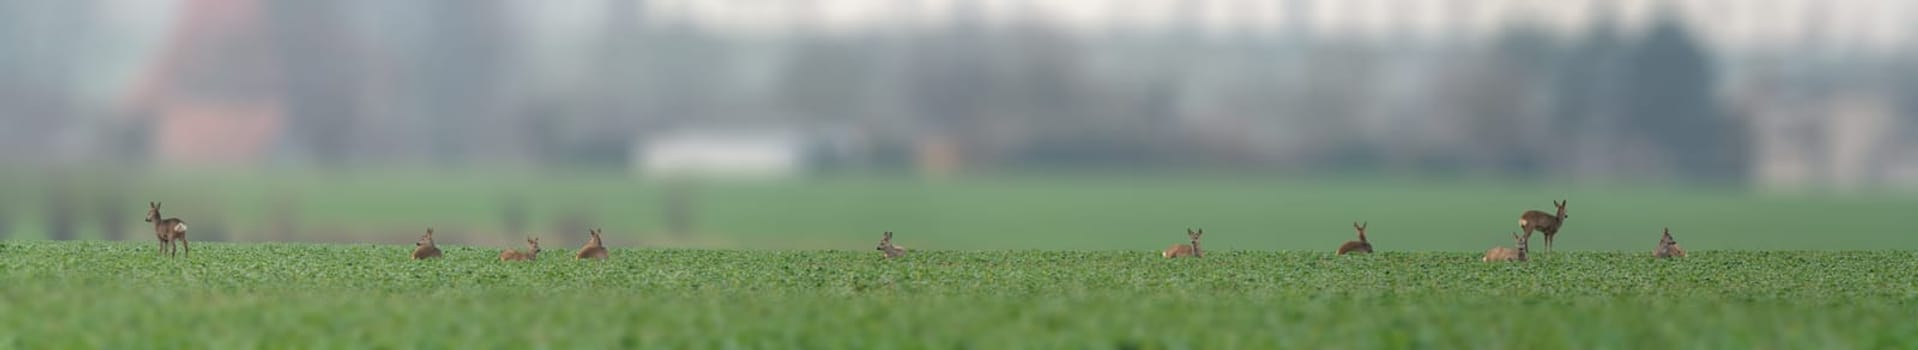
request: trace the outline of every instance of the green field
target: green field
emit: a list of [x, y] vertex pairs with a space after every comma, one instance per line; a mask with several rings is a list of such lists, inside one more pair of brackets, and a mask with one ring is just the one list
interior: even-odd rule
[[[704, 182], [689, 189], [694, 233], [667, 234], [662, 213], [663, 184], [615, 174], [576, 173], [442, 172], [360, 172], [331, 175], [287, 173], [180, 173], [123, 181], [101, 172], [0, 181], [0, 191], [26, 195], [0, 197], [0, 225], [14, 239], [45, 238], [47, 198], [70, 198], [77, 208], [79, 238], [152, 239], [140, 218], [149, 199], [167, 202], [165, 213], [194, 223], [192, 237], [247, 242], [410, 243], [426, 226], [438, 227], [442, 242], [498, 247], [530, 234], [577, 245], [589, 226], [604, 227], [610, 243], [617, 246], [723, 249], [865, 249], [887, 230], [899, 232], [903, 244], [916, 248], [955, 250], [1148, 250], [1179, 242], [1186, 227], [1206, 228], [1208, 245], [1223, 250], [1329, 250], [1352, 238], [1351, 221], [1370, 221], [1370, 233], [1382, 251], [1477, 251], [1509, 242], [1520, 211], [1549, 208], [1552, 200], [1569, 199], [1571, 216], [1555, 248], [1572, 251], [1638, 251], [1653, 248], [1662, 227], [1669, 227], [1687, 248], [1711, 250], [1838, 250], [1918, 248], [1918, 239], [1903, 220], [1918, 203], [1918, 196], [1877, 193], [1844, 195], [1760, 193], [1733, 189], [1660, 186], [1577, 186], [1524, 182], [1357, 179], [1288, 180], [1212, 173], [1074, 174], [996, 175], [934, 181], [905, 176], [828, 176], [759, 183]], [[507, 230], [506, 198], [519, 198], [525, 232]], [[109, 234], [103, 220], [120, 225]]]
[[568, 259], [569, 247], [549, 247], [535, 263], [495, 262], [496, 248], [448, 246], [446, 260], [407, 261], [410, 245], [198, 244], [191, 259], [155, 258], [153, 243], [4, 241], [0, 248], [0, 347], [11, 348], [795, 348], [1192, 348], [1466, 348], [1481, 349], [1602, 348], [1917, 348], [1918, 253], [1906, 251], [1694, 251], [1690, 259], [1658, 261], [1641, 252], [1564, 252], [1521, 264], [1481, 263], [1469, 252], [1387, 252], [1370, 256], [1335, 257], [1326, 252], [1211, 250], [1206, 258], [1166, 261], [1150, 251], [925, 251], [887, 262], [874, 251], [617, 249], [609, 262], [579, 262]]

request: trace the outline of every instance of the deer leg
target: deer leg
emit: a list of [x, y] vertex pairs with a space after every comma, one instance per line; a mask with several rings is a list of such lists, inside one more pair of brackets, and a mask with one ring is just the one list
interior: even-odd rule
[[164, 256], [166, 252], [166, 241], [162, 240], [157, 243], [156, 250], [156, 254], [160, 256]]
[[184, 255], [190, 257], [190, 245], [188, 241], [187, 241], [185, 237], [180, 237], [179, 241], [183, 248]]

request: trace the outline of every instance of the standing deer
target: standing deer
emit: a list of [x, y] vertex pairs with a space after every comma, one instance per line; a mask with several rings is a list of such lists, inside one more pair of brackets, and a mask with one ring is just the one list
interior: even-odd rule
[[[144, 222], [153, 223], [156, 236], [159, 240], [160, 254], [172, 255], [176, 252], [190, 256], [190, 248], [186, 236], [188, 227], [186, 222], [178, 218], [164, 218], [159, 211], [161, 206], [161, 202], [150, 202], [150, 207]], [[174, 240], [179, 242], [179, 248], [174, 247]]]
[[885, 258], [890, 259], [904, 256], [907, 252], [907, 248], [892, 243], [893, 232], [889, 231], [885, 231], [883, 236], [876, 249], [884, 253]]
[[1552, 249], [1555, 236], [1561, 228], [1564, 220], [1568, 218], [1566, 207], [1567, 201], [1552, 201], [1557, 210], [1556, 215], [1549, 214], [1545, 212], [1536, 210], [1529, 210], [1523, 213], [1519, 220], [1519, 225], [1528, 240], [1535, 230], [1543, 233], [1548, 251]]
[[528, 261], [535, 260], [536, 256], [541, 250], [539, 246], [537, 238], [527, 238], [526, 240], [529, 250], [525, 252], [518, 251], [511, 249], [506, 249], [500, 253], [499, 258], [502, 261]]
[[1162, 257], [1166, 258], [1187, 257], [1203, 257], [1202, 252], [1200, 249], [1200, 238], [1203, 233], [1203, 229], [1195, 230], [1188, 228], [1188, 236], [1190, 239], [1190, 244], [1176, 244], [1168, 248], [1162, 252]]
[[411, 254], [412, 260], [421, 260], [441, 257], [441, 251], [436, 245], [433, 238], [434, 230], [428, 227], [425, 234], [416, 242], [416, 248]]
[[1344, 255], [1350, 253], [1373, 253], [1373, 246], [1367, 241], [1366, 232], [1366, 228], [1369, 223], [1354, 222], [1353, 224], [1358, 233], [1358, 240], [1345, 242], [1336, 250], [1336, 255]]
[[1528, 243], [1529, 237], [1523, 237], [1515, 232], [1511, 234], [1515, 242], [1516, 249], [1499, 246], [1491, 249], [1487, 251], [1481, 260], [1485, 262], [1492, 262], [1515, 261], [1523, 262], [1528, 260]]
[[608, 258], [608, 251], [603, 245], [601, 234], [601, 229], [595, 228], [589, 231], [590, 237], [588, 241], [576, 254], [576, 260], [591, 259], [604, 259]]
[[1669, 232], [1669, 228], [1665, 228], [1658, 245], [1654, 251], [1654, 257], [1659, 258], [1685, 257], [1686, 253], [1678, 244]]

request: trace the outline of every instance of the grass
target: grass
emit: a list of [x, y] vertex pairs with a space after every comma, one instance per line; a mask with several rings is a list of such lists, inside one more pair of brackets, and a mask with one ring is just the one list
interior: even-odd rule
[[1918, 348], [1918, 325], [1908, 321], [1918, 308], [1918, 253], [1906, 251], [1697, 251], [1682, 260], [1652, 260], [1648, 252], [1558, 252], [1524, 264], [1479, 263], [1475, 252], [1392, 252], [1340, 258], [1321, 251], [1251, 251], [1212, 249], [1205, 258], [1166, 261], [1145, 250], [1069, 251], [921, 251], [887, 262], [876, 251], [615, 249], [609, 262], [572, 262], [568, 248], [550, 248], [532, 263], [497, 263], [493, 247], [446, 246], [446, 260], [407, 261], [408, 245], [198, 244], [191, 259], [160, 259], [148, 243], [0, 241], [0, 348], [967, 348], [980, 349], [1067, 348], [1217, 349], [1222, 348]]
[[[4, 179], [0, 187], [29, 195], [0, 197], [0, 229], [19, 239], [42, 239], [48, 225], [45, 198], [68, 198], [81, 212], [75, 216], [80, 237], [150, 239], [139, 219], [147, 200], [165, 201], [167, 214], [193, 222], [193, 237], [244, 241], [309, 241], [343, 243], [408, 243], [426, 226], [438, 227], [442, 241], [461, 244], [505, 246], [528, 234], [569, 241], [583, 239], [586, 227], [601, 226], [615, 244], [686, 248], [847, 249], [871, 246], [881, 231], [897, 231], [911, 247], [962, 250], [1146, 250], [1181, 241], [1185, 227], [1205, 227], [1209, 244], [1221, 249], [1268, 250], [1328, 250], [1353, 237], [1350, 221], [1367, 221], [1380, 249], [1398, 251], [1475, 251], [1506, 243], [1523, 209], [1550, 210], [1550, 200], [1569, 199], [1570, 217], [1555, 249], [1613, 251], [1650, 249], [1666, 226], [1689, 248], [1713, 250], [1852, 250], [1918, 246], [1902, 219], [1918, 202], [1918, 196], [1778, 194], [1677, 187], [1573, 187], [1542, 183], [1426, 182], [1379, 180], [1278, 180], [1245, 175], [1183, 174], [983, 176], [931, 181], [902, 176], [833, 176], [758, 183], [703, 183], [691, 188], [692, 234], [667, 234], [663, 216], [664, 185], [615, 174], [529, 174], [449, 171], [412, 173], [349, 173], [336, 175], [224, 173], [166, 175], [132, 181], [78, 176]], [[506, 198], [519, 198], [525, 228], [510, 233]]]

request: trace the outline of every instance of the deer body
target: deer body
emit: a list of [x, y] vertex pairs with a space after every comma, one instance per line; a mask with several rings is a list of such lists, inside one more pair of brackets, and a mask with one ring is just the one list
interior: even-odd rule
[[1550, 250], [1555, 236], [1561, 228], [1564, 221], [1568, 217], [1565, 206], [1569, 201], [1553, 201], [1556, 211], [1556, 215], [1536, 210], [1529, 210], [1521, 214], [1519, 225], [1524, 232], [1525, 237], [1529, 238], [1535, 230], [1544, 234], [1547, 249]]
[[1162, 252], [1162, 257], [1166, 258], [1189, 257], [1202, 257], [1202, 252], [1200, 249], [1200, 238], [1203, 233], [1202, 229], [1196, 230], [1188, 229], [1189, 244], [1176, 244], [1166, 249]]
[[1686, 257], [1686, 252], [1677, 244], [1675, 240], [1669, 232], [1669, 228], [1666, 228], [1658, 245], [1653, 252], [1654, 257], [1659, 258]]
[[589, 231], [590, 237], [587, 243], [576, 254], [576, 260], [591, 259], [606, 259], [609, 255], [607, 250], [604, 246], [600, 235], [602, 230], [596, 228]]
[[1368, 242], [1365, 232], [1367, 224], [1355, 222], [1354, 226], [1358, 233], [1358, 240], [1346, 242], [1337, 249], [1336, 255], [1344, 255], [1350, 253], [1373, 253], [1373, 246]]
[[1512, 233], [1515, 243], [1516, 248], [1499, 247], [1495, 247], [1487, 251], [1480, 261], [1489, 262], [1493, 262], [1516, 261], [1523, 262], [1528, 260], [1528, 242], [1529, 238], [1521, 236], [1516, 233]]
[[[159, 211], [161, 203], [151, 201], [149, 210], [144, 221], [152, 224], [156, 235], [159, 241], [159, 253], [170, 255], [177, 251], [190, 256], [190, 248], [186, 236], [188, 227], [185, 221], [178, 218], [164, 218]], [[180, 246], [176, 249], [173, 243], [177, 241]]]
[[419, 260], [435, 258], [439, 258], [442, 254], [440, 249], [436, 245], [433, 239], [433, 229], [428, 228], [425, 235], [421, 236], [416, 243], [416, 248], [410, 255], [413, 260]]
[[537, 255], [541, 250], [539, 246], [537, 238], [526, 238], [529, 250], [525, 252], [518, 251], [510, 249], [505, 250], [500, 253], [499, 258], [502, 261], [528, 261], [535, 260]]
[[889, 231], [885, 231], [883, 236], [876, 249], [883, 252], [885, 258], [890, 259], [904, 256], [908, 252], [907, 248], [892, 243], [893, 232]]

